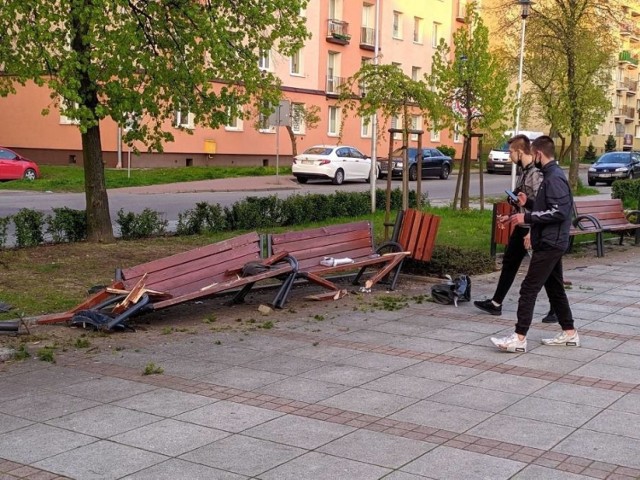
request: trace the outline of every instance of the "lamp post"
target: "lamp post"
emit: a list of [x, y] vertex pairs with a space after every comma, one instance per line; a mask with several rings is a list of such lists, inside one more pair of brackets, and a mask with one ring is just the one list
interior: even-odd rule
[[[375, 214], [376, 208], [376, 196], [377, 164], [377, 140], [378, 117], [377, 112], [372, 116], [371, 129], [372, 127], [371, 148], [371, 160], [370, 183], [371, 212]], [[375, 6], [375, 17], [374, 22], [375, 26], [374, 35], [374, 65], [379, 65], [379, 60], [380, 38], [379, 34], [380, 12], [380, 8], [381, 0], [377, 0]], [[388, 175], [392, 175], [390, 169]], [[389, 166], [390, 162], [391, 158], [389, 158]]]
[[[521, 13], [522, 23], [520, 48], [519, 67], [517, 98], [516, 122], [514, 135], [519, 134], [520, 130], [521, 102], [524, 53], [525, 38], [526, 24], [526, 20], [530, 13], [530, 8], [533, 2], [530, 0], [517, 0], [517, 4], [521, 5]], [[516, 184], [517, 167], [515, 163], [512, 163], [511, 182], [511, 189], [514, 191]]]

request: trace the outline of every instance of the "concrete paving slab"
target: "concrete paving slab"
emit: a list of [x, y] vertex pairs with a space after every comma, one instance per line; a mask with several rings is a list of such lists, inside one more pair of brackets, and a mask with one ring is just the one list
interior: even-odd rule
[[374, 369], [386, 373], [397, 371], [420, 362], [419, 360], [392, 356], [376, 353], [364, 352], [357, 355], [341, 360], [339, 363], [363, 368]]
[[580, 427], [599, 414], [602, 410], [596, 407], [548, 399], [532, 397], [526, 397], [501, 412], [506, 415], [542, 421], [572, 427]]
[[[540, 348], [540, 354], [536, 355], [520, 355], [510, 360], [503, 362], [506, 365], [510, 365], [556, 373], [567, 374], [572, 372], [584, 365], [583, 362], [567, 359], [560, 361], [556, 358], [544, 355], [544, 351], [551, 349], [563, 349], [568, 350], [572, 347], [550, 346], [545, 346]], [[528, 338], [528, 342], [539, 342], [539, 338]], [[546, 336], [551, 339], [556, 333]], [[578, 350], [578, 348], [573, 349]]]
[[565, 359], [571, 362], [579, 362], [581, 365], [595, 360], [604, 354], [602, 351], [590, 348], [584, 344], [585, 341], [589, 343], [590, 339], [583, 336], [581, 336], [582, 346], [579, 348], [555, 348], [539, 344], [532, 343], [528, 344], [528, 353], [544, 356], [544, 357], [556, 359], [556, 365], [559, 363], [557, 359]]
[[398, 372], [403, 375], [413, 376], [452, 383], [459, 383], [481, 374], [477, 369], [461, 366], [424, 361], [418, 364], [406, 368]]
[[186, 393], [168, 389], [160, 388], [147, 393], [138, 394], [114, 403], [115, 405], [132, 410], [144, 412], [163, 417], [172, 417], [191, 410], [210, 404], [214, 403], [219, 400], [199, 395]]
[[408, 376], [395, 373], [392, 373], [385, 376], [364, 384], [363, 389], [371, 390], [410, 397], [417, 399], [425, 399], [436, 393], [446, 389], [455, 384], [417, 377]]
[[260, 474], [284, 463], [303, 454], [305, 450], [294, 447], [253, 438], [242, 435], [233, 435], [183, 455], [181, 459], [249, 476], [259, 476], [264, 479]]
[[403, 335], [408, 337], [419, 336], [423, 336], [426, 328], [437, 328], [447, 323], [445, 319], [435, 319], [431, 317], [421, 318], [417, 321], [411, 321], [411, 317], [407, 317], [401, 321], [397, 321], [387, 322], [371, 327], [371, 330], [382, 332], [394, 335]]
[[599, 357], [595, 363], [602, 363], [602, 364], [619, 366], [627, 368], [631, 368], [640, 370], [640, 355], [616, 352], [608, 352]]
[[436, 445], [421, 441], [413, 440], [383, 433], [364, 430], [358, 430], [341, 438], [335, 440], [317, 449], [318, 452], [362, 462], [383, 467], [395, 469], [419, 457], [428, 451], [436, 447]]
[[15, 399], [22, 397], [32, 396], [37, 394], [41, 391], [37, 385], [29, 385], [6, 380], [3, 377], [2, 382], [2, 387], [0, 390], [0, 404]]
[[233, 345], [228, 346], [224, 345], [215, 345], [212, 341], [209, 348], [192, 351], [192, 358], [202, 359], [215, 362], [231, 365], [243, 365], [264, 357], [269, 355], [265, 352], [262, 352], [254, 349]]
[[379, 345], [383, 346], [398, 341], [405, 339], [404, 335], [388, 333], [389, 332], [383, 332], [372, 330], [365, 330], [363, 329], [338, 336], [339, 339], [350, 342], [358, 342]]
[[423, 400], [400, 411], [390, 416], [390, 419], [413, 423], [438, 429], [444, 429], [453, 432], [462, 433], [479, 424], [489, 418], [492, 414], [488, 412], [430, 401], [428, 400]]
[[115, 480], [164, 461], [168, 457], [103, 440], [46, 459], [34, 464], [34, 466], [72, 478], [87, 480]]
[[171, 359], [163, 363], [164, 374], [178, 376], [182, 378], [191, 379], [223, 370], [229, 368], [229, 365], [218, 362], [207, 361], [200, 359], [197, 360], [178, 356], [173, 356]]
[[505, 392], [499, 392], [476, 387], [458, 384], [444, 390], [429, 397], [429, 400], [445, 404], [454, 405], [472, 409], [495, 413], [499, 412], [525, 398], [523, 395]]
[[185, 422], [180, 422], [169, 418], [161, 421], [111, 437], [110, 440], [119, 443], [169, 456], [175, 457], [228, 436], [227, 432]]
[[553, 451], [569, 455], [573, 455], [582, 457], [605, 463], [620, 465], [636, 469], [640, 469], [640, 457], [637, 452], [640, 452], [640, 440], [585, 429], [581, 429], [576, 431], [553, 448]]
[[23, 397], [7, 402], [0, 403], [0, 412], [21, 417], [30, 420], [43, 422], [52, 419], [91, 408], [101, 404], [97, 402], [67, 395], [43, 391], [33, 396]]
[[620, 436], [624, 436], [640, 440], [640, 414], [636, 414], [611, 410], [607, 410], [596, 416], [585, 424], [585, 428], [599, 432], [612, 434]]
[[596, 360], [573, 371], [572, 374], [577, 375], [598, 378], [611, 381], [631, 383], [632, 384], [640, 384], [640, 370], [636, 369], [600, 363]]
[[536, 465], [530, 465], [512, 477], [512, 480], [542, 480], [540, 479], [549, 480], [592, 480], [593, 477], [576, 474], [552, 469]]
[[166, 461], [131, 475], [124, 477], [123, 480], [221, 480], [247, 480], [249, 477], [244, 476], [194, 463], [172, 458]]
[[478, 453], [459, 450], [443, 446], [440, 446], [401, 468], [402, 471], [422, 475], [430, 478], [446, 480], [484, 480], [489, 479], [496, 480], [509, 479], [527, 464], [511, 460], [494, 457], [484, 456]]
[[416, 399], [382, 392], [379, 392], [356, 387], [318, 403], [326, 406], [377, 416], [386, 417], [416, 402]]
[[552, 383], [535, 392], [534, 396], [548, 399], [557, 400], [574, 404], [605, 408], [611, 405], [624, 395], [622, 392], [572, 384], [560, 383]]
[[230, 432], [240, 432], [283, 415], [282, 413], [246, 405], [239, 404], [226, 401], [221, 401], [214, 404], [208, 405], [177, 416], [176, 415], [175, 420], [191, 422], [197, 424]]
[[356, 355], [358, 352], [351, 349], [342, 348], [329, 345], [323, 345], [321, 341], [317, 346], [306, 346], [292, 350], [288, 350], [287, 354], [296, 357], [308, 358], [323, 361], [337, 362], [344, 358], [347, 358]]
[[325, 365], [328, 363], [307, 358], [302, 358], [288, 355], [276, 354], [262, 358], [258, 361], [249, 362], [244, 366], [257, 370], [285, 375], [296, 375]]
[[277, 468], [263, 474], [258, 477], [262, 480], [324, 480], [328, 479], [335, 480], [370, 480], [379, 479], [391, 470], [375, 466], [314, 452], [310, 452]]
[[244, 435], [311, 450], [315, 449], [322, 445], [344, 436], [354, 431], [354, 427], [321, 421], [312, 418], [308, 418], [292, 415], [288, 415], [270, 421], [257, 426], [243, 432]]
[[34, 370], [12, 378], [13, 382], [36, 387], [48, 389], [57, 388], [91, 380], [100, 376], [95, 375], [69, 368], [55, 366], [51, 366], [47, 368]]
[[284, 398], [288, 398], [309, 403], [315, 403], [333, 396], [349, 389], [350, 387], [343, 385], [298, 377], [290, 377], [281, 381], [273, 383], [255, 390], [256, 391]]
[[479, 374], [460, 383], [471, 386], [479, 386], [483, 388], [505, 392], [527, 395], [531, 394], [551, 383], [549, 381], [538, 379], [521, 377], [513, 375], [506, 375], [491, 371], [487, 371]]
[[161, 417], [112, 405], [100, 405], [95, 407], [51, 420], [47, 424], [80, 433], [100, 438], [107, 438], [117, 434], [131, 430], [161, 420]]
[[611, 405], [611, 410], [620, 411], [640, 415], [640, 394], [630, 393], [625, 395], [617, 401]]
[[103, 363], [110, 365], [117, 365], [132, 368], [137, 368], [141, 373], [148, 363], [152, 362], [157, 365], [161, 365], [171, 358], [172, 356], [160, 353], [156, 353], [143, 350], [145, 349], [136, 349], [139, 351], [127, 350], [122, 350], [103, 353], [98, 354], [93, 358], [94, 362]]
[[627, 341], [614, 348], [613, 351], [617, 353], [625, 353], [635, 355], [640, 355], [640, 342], [634, 340], [632, 341]]
[[10, 415], [0, 414], [0, 434], [4, 433], [21, 428], [31, 425], [33, 422], [22, 418]]
[[0, 435], [0, 450], [2, 457], [8, 460], [25, 464], [29, 464], [45, 458], [95, 442], [97, 438], [42, 424], [36, 424]]
[[331, 364], [314, 369], [300, 374], [299, 376], [304, 378], [338, 384], [348, 386], [358, 386], [385, 375], [385, 373], [376, 370], [357, 367], [349, 365], [335, 364]]
[[485, 438], [546, 450], [550, 449], [559, 442], [575, 431], [574, 428], [541, 421], [528, 419], [500, 414], [497, 414], [471, 429], [467, 433]]
[[258, 369], [236, 366], [210, 374], [203, 375], [196, 378], [198, 381], [245, 390], [252, 390], [287, 378], [287, 376], [282, 374], [267, 372]]
[[154, 386], [117, 378], [103, 377], [80, 383], [77, 383], [57, 389], [59, 392], [103, 403], [108, 403], [126, 398], [141, 393], [151, 391], [157, 389]]
[[381, 478], [385, 480], [423, 480], [429, 478], [421, 475], [416, 475], [400, 471], [395, 471]]
[[446, 341], [425, 337], [411, 337], [403, 336], [398, 339], [391, 342], [388, 345], [395, 348], [404, 349], [428, 353], [440, 354], [449, 352], [459, 347], [464, 344], [458, 342]]

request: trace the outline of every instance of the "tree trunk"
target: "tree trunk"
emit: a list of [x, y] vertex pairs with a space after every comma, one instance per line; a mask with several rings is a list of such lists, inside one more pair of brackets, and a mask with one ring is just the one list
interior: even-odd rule
[[465, 139], [467, 146], [463, 160], [462, 172], [463, 174], [462, 183], [461, 200], [460, 204], [461, 210], [468, 210], [470, 206], [470, 175], [471, 171], [470, 166], [472, 131], [471, 124], [472, 120], [470, 115], [468, 113], [466, 123], [466, 133]]
[[466, 155], [466, 151], [468, 147], [467, 137], [464, 135], [463, 150], [458, 171], [458, 173], [452, 206], [454, 211], [457, 209], [459, 196], [460, 194], [460, 190], [462, 178], [464, 159]]
[[286, 128], [288, 134], [291, 142], [292, 150], [292, 155], [293, 157], [297, 156], [297, 142], [296, 137], [290, 125], [287, 125]]
[[573, 41], [576, 35], [575, 28], [569, 34], [569, 42], [567, 50], [567, 90], [571, 116], [570, 121], [571, 147], [570, 145], [571, 155], [571, 159], [568, 182], [573, 192], [578, 186], [580, 137], [582, 126], [582, 113], [578, 105], [578, 95], [576, 85], [577, 80], [576, 75], [576, 61], [575, 44]]
[[113, 242], [114, 239], [109, 210], [108, 196], [105, 185], [104, 165], [103, 165], [99, 126], [90, 127], [87, 132], [82, 134], [82, 141], [84, 168], [87, 222], [88, 230], [88, 242]]

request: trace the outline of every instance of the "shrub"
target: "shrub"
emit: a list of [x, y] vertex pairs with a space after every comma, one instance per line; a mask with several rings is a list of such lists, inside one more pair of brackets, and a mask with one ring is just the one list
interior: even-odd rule
[[437, 147], [439, 151], [440, 151], [445, 155], [447, 155], [454, 159], [456, 158], [456, 151], [455, 147], [447, 146], [444, 145], [442, 146]]
[[8, 236], [8, 227], [10, 222], [12, 218], [11, 216], [6, 216], [8, 217], [0, 217], [0, 248], [3, 248], [5, 246]]
[[625, 207], [640, 210], [640, 179], [628, 179], [626, 180], [616, 180], [612, 185], [612, 192], [611, 194], [612, 198], [617, 198], [622, 200]]
[[43, 224], [44, 214], [35, 210], [27, 209], [21, 209], [18, 213], [13, 216], [13, 221], [15, 226], [16, 244], [19, 247], [28, 247], [38, 245], [44, 241], [43, 230]]
[[212, 204], [205, 202], [200, 202], [196, 204], [196, 208], [185, 212], [178, 215], [178, 222], [176, 232], [179, 235], [194, 235], [206, 232], [211, 233], [223, 231], [226, 227], [226, 219], [225, 212], [219, 204]]
[[611, 134], [607, 137], [607, 139], [605, 143], [605, 152], [609, 152], [617, 150], [616, 149], [616, 141], [615, 137]]
[[145, 208], [139, 215], [132, 212], [124, 213], [124, 209], [120, 209], [117, 213], [117, 222], [120, 228], [121, 237], [124, 239], [133, 239], [149, 237], [155, 235], [161, 235], [166, 233], [166, 228], [168, 224], [167, 220], [161, 218], [161, 213]]
[[225, 213], [228, 227], [232, 230], [250, 230], [260, 228], [267, 228], [279, 226], [283, 224], [283, 220], [286, 216], [283, 211], [283, 202], [276, 195], [265, 197], [248, 197], [243, 200], [236, 202], [229, 208], [225, 208]]
[[463, 249], [457, 246], [439, 245], [435, 245], [431, 261], [427, 263], [409, 259], [405, 260], [403, 271], [410, 273], [422, 275], [440, 276], [462, 274], [472, 275], [490, 272], [495, 269], [495, 261], [488, 252], [475, 249]]
[[87, 236], [87, 225], [86, 212], [83, 210], [74, 210], [66, 207], [60, 208], [53, 208], [54, 215], [49, 215], [46, 217], [47, 229], [47, 233], [51, 234], [52, 238], [55, 243], [70, 242], [75, 242], [85, 240]]
[[591, 163], [592, 163], [596, 160], [597, 156], [595, 148], [592, 143], [591, 141], [585, 151], [583, 158], [584, 162]]

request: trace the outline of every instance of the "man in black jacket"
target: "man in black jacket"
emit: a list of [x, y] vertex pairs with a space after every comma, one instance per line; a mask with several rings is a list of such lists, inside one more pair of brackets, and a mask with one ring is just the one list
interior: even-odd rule
[[554, 338], [543, 339], [542, 343], [546, 345], [580, 346], [580, 339], [574, 327], [572, 314], [564, 287], [562, 265], [562, 257], [569, 245], [569, 233], [571, 222], [573, 201], [570, 188], [563, 171], [554, 159], [555, 147], [552, 138], [543, 135], [532, 142], [532, 150], [535, 164], [542, 170], [544, 179], [535, 198], [528, 198], [524, 191], [518, 194], [520, 205], [526, 207], [530, 212], [516, 214], [502, 221], [516, 225], [531, 224], [531, 244], [533, 253], [527, 274], [521, 285], [518, 306], [515, 333], [507, 337], [490, 339], [499, 349], [513, 353], [526, 352], [527, 345], [526, 336], [531, 324], [537, 295], [544, 286], [552, 308], [557, 316], [563, 331]]

